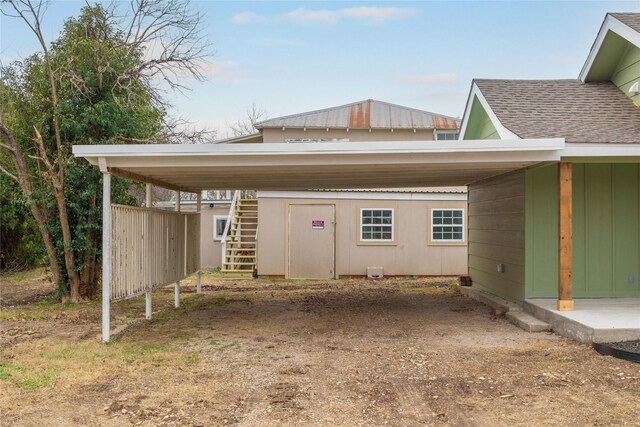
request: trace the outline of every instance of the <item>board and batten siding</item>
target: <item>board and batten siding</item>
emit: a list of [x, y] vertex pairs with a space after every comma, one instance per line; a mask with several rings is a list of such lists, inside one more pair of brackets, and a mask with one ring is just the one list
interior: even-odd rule
[[[640, 291], [640, 165], [636, 163], [573, 163], [573, 297], [639, 297]], [[527, 170], [526, 183], [527, 195], [526, 202], [527, 260], [526, 293], [528, 298], [557, 296], [557, 251], [558, 245], [557, 198], [557, 165], [549, 165], [544, 167]]]
[[469, 119], [467, 128], [465, 132], [464, 139], [480, 140], [483, 139], [501, 139], [494, 125], [477, 97], [474, 97], [471, 112]]
[[[525, 293], [525, 220], [524, 216], [525, 206], [525, 173], [523, 169], [514, 172], [485, 180], [470, 185], [468, 191], [468, 256], [469, 274], [475, 286], [512, 301], [523, 301]], [[504, 264], [504, 272], [498, 272], [498, 264]]]
[[640, 105], [640, 93], [630, 93], [629, 90], [633, 83], [640, 81], [640, 48], [630, 43], [629, 43], [625, 52], [622, 58], [618, 64], [611, 78], [611, 81], [630, 98], [633, 100], [636, 105]]

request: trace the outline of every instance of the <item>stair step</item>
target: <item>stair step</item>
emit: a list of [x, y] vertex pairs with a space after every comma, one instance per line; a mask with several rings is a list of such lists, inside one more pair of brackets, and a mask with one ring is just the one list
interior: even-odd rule
[[[234, 246], [246, 244], [247, 245], [253, 246], [257, 243], [255, 242], [245, 242], [229, 241], [231, 242], [227, 242], [227, 246], [232, 245]], [[238, 249], [237, 247], [236, 249]]]
[[551, 330], [551, 326], [547, 323], [538, 319], [531, 315], [522, 311], [510, 311], [506, 313], [506, 318], [512, 323], [522, 329], [528, 332], [542, 332]]
[[245, 254], [247, 255], [241, 255], [235, 254], [237, 255], [228, 254], [224, 256], [226, 257], [224, 258], [233, 258], [233, 257], [241, 259], [255, 259], [256, 257], [255, 255], [251, 255]]
[[226, 266], [230, 266], [234, 265], [238, 266], [247, 265], [255, 265], [255, 262], [225, 262], [224, 265]]

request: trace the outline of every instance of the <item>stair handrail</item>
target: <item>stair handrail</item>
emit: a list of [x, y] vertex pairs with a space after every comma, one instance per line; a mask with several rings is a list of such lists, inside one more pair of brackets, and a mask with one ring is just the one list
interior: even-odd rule
[[223, 242], [226, 241], [235, 213], [239, 200], [240, 190], [235, 190], [233, 198], [229, 210], [222, 239]]
[[224, 270], [224, 264], [226, 261], [226, 257], [227, 241], [232, 222], [234, 218], [235, 212], [240, 199], [240, 190], [236, 190], [233, 197], [229, 208], [229, 212], [227, 218], [223, 234], [221, 239], [222, 247], [222, 267]]
[[254, 274], [257, 273], [258, 261], [258, 230], [259, 226], [260, 225], [256, 224], [255, 236], [254, 239], [255, 243], [254, 260]]

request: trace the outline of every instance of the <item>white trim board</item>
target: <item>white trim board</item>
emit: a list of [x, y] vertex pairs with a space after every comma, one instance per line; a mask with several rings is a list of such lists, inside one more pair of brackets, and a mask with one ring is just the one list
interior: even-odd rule
[[521, 140], [521, 138], [504, 126], [497, 117], [491, 108], [488, 102], [479, 89], [475, 82], [472, 82], [471, 90], [468, 99], [461, 125], [459, 136], [459, 141], [468, 141], [463, 139], [468, 125], [469, 116], [470, 118], [474, 98], [477, 98], [481, 105], [484, 109], [492, 123], [496, 129], [501, 140]]
[[609, 31], [614, 32], [640, 49], [640, 33], [639, 33], [628, 26], [611, 15], [607, 15], [602, 25], [579, 75], [579, 79], [583, 82], [585, 82], [586, 78]]
[[257, 198], [307, 199], [339, 199], [343, 200], [347, 199], [362, 200], [399, 200], [404, 201], [408, 200], [421, 201], [467, 201], [467, 193], [399, 193], [387, 192], [327, 191], [257, 191]]

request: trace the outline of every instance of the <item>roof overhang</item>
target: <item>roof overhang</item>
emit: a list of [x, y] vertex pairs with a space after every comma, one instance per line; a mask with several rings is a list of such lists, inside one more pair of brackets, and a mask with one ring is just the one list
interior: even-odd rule
[[221, 188], [264, 190], [293, 190], [351, 188], [387, 188], [441, 186], [459, 186], [541, 162], [560, 160], [565, 144], [563, 139], [522, 139], [518, 140], [487, 140], [410, 142], [361, 142], [306, 144], [220, 144], [194, 145], [73, 145], [73, 155], [86, 159], [104, 172], [180, 191], [196, 191]]
[[[640, 34], [636, 31], [613, 16], [608, 14], [605, 18], [597, 36], [593, 44], [586, 61], [578, 78], [584, 82], [609, 80], [610, 76], [606, 70], [594, 74], [595, 65], [600, 62], [608, 64], [613, 68], [617, 64], [617, 60], [624, 52], [625, 45], [617, 41], [623, 39], [640, 48]], [[608, 49], [601, 49], [606, 45]]]
[[477, 99], [479, 103], [485, 111], [491, 122], [496, 129], [501, 139], [520, 139], [520, 137], [511, 131], [502, 124], [477, 85], [474, 80], [472, 83], [461, 124], [459, 135], [459, 139], [463, 139], [468, 127], [472, 111], [474, 100]]

